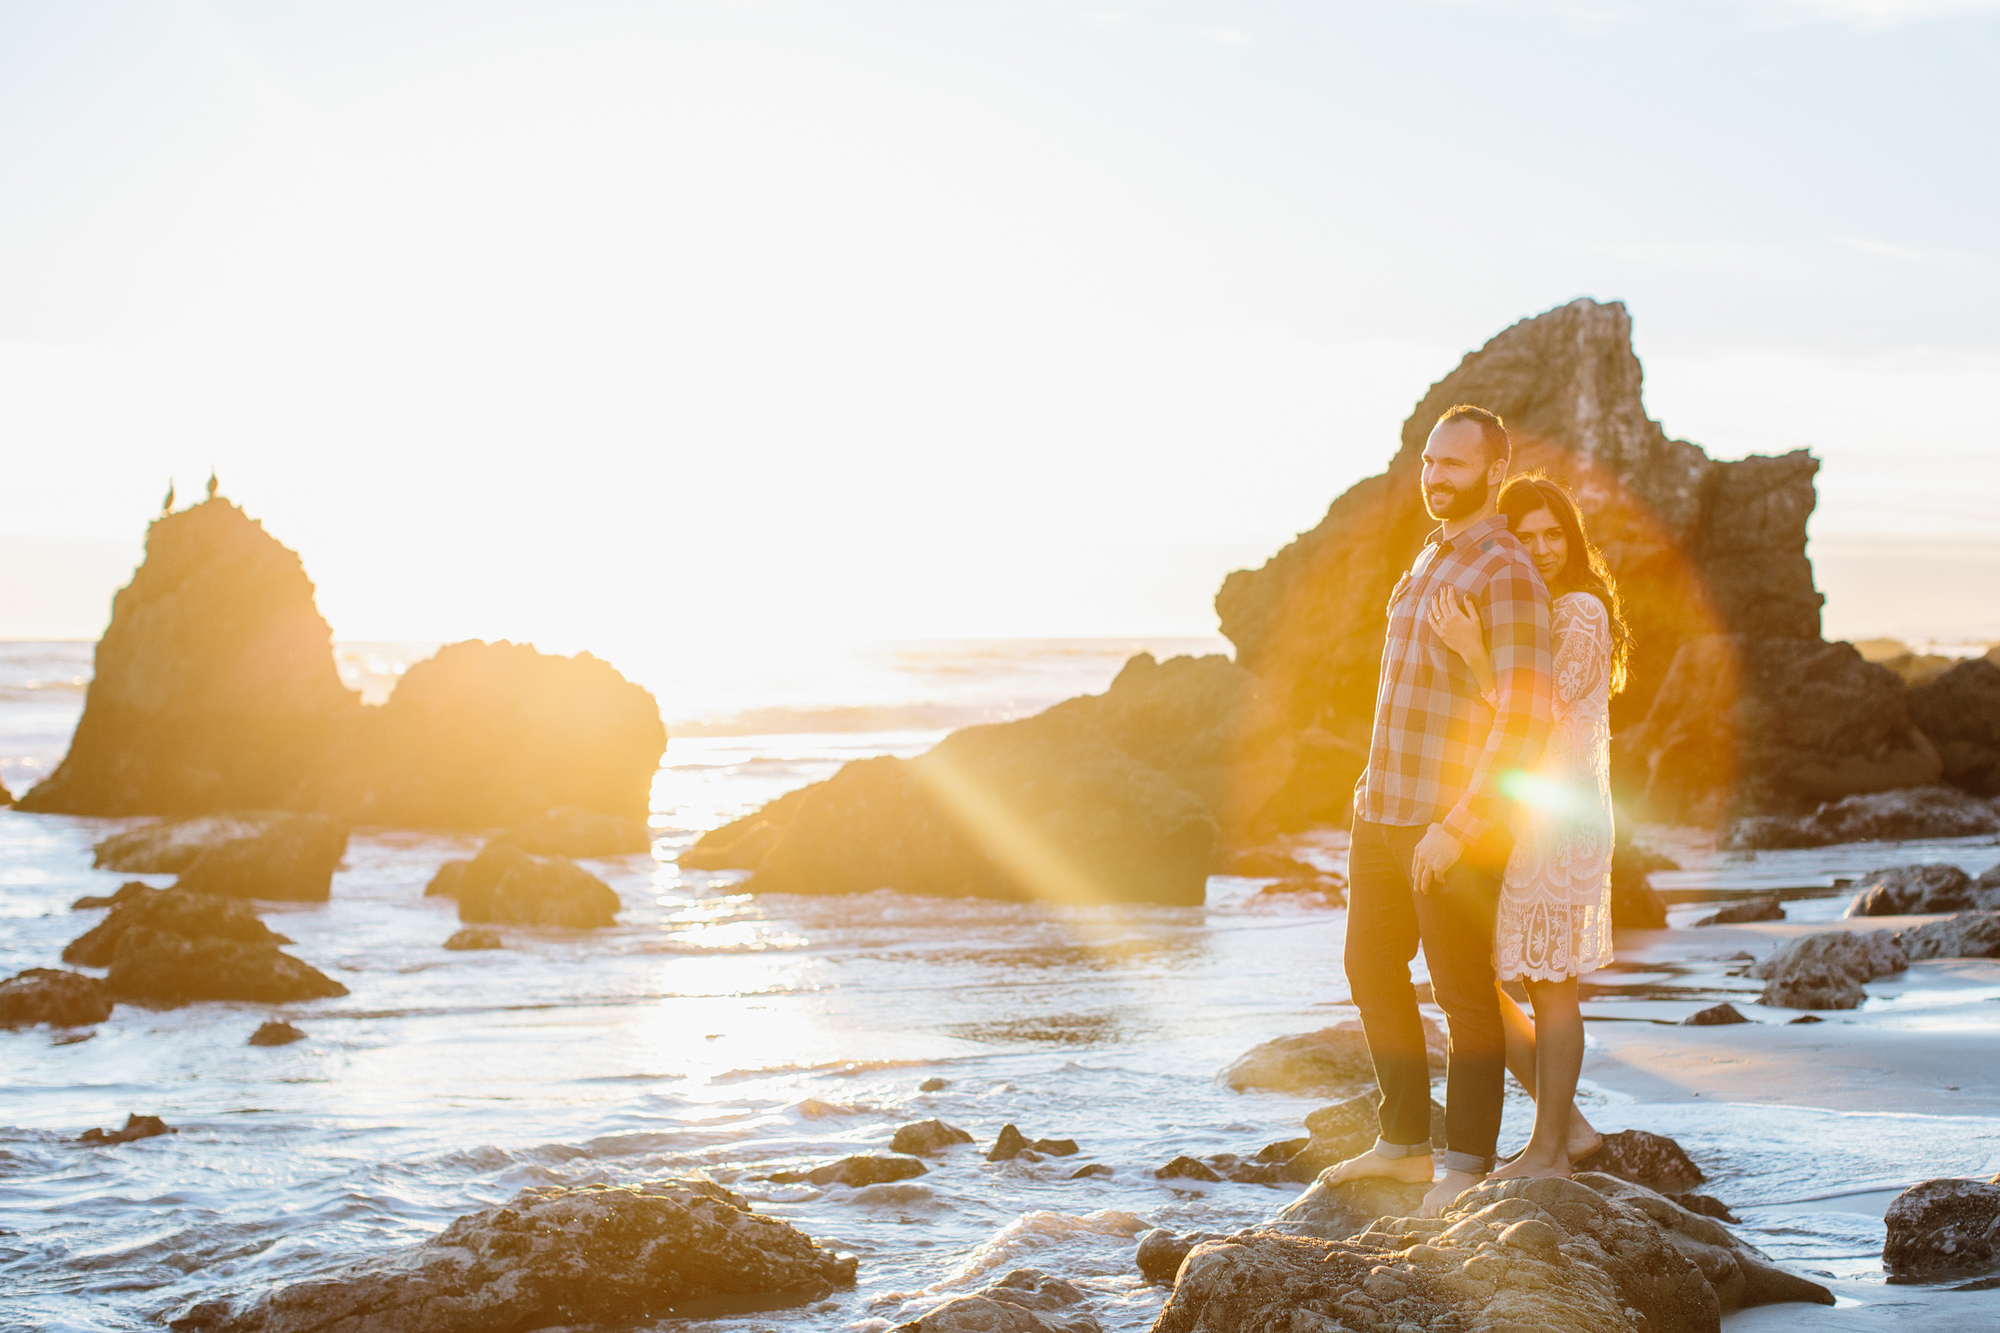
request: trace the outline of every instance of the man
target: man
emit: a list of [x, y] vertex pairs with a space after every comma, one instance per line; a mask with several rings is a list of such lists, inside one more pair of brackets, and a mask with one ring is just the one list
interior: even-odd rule
[[[1436, 1001], [1445, 1010], [1449, 1029], [1443, 1174], [1424, 1200], [1423, 1215], [1435, 1215], [1492, 1169], [1502, 1111], [1505, 1045], [1491, 955], [1498, 892], [1511, 844], [1501, 783], [1510, 772], [1529, 768], [1545, 743], [1550, 719], [1550, 611], [1548, 594], [1524, 549], [1497, 514], [1497, 491], [1507, 472], [1512, 450], [1502, 421], [1484, 409], [1460, 404], [1443, 413], [1424, 445], [1421, 480], [1426, 509], [1440, 524], [1391, 595], [1368, 763], [1355, 791], [1345, 968], [1365, 1030], [1380, 1089], [1380, 1136], [1373, 1149], [1327, 1170], [1331, 1182], [1370, 1177], [1423, 1183], [1433, 1179], [1428, 1062], [1409, 966], [1421, 941]], [[1440, 641], [1426, 614], [1433, 599], [1444, 591], [1471, 596], [1484, 623], [1496, 692], [1484, 699], [1463, 661]]]

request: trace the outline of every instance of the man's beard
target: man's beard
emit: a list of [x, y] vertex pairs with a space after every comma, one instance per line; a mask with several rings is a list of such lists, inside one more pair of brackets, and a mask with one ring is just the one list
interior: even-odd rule
[[1457, 521], [1470, 517], [1484, 507], [1492, 489], [1491, 482], [1483, 479], [1476, 490], [1446, 487], [1438, 488], [1448, 492], [1442, 510], [1438, 506], [1434, 490], [1426, 489], [1424, 493], [1425, 508], [1432, 519], [1439, 522]]

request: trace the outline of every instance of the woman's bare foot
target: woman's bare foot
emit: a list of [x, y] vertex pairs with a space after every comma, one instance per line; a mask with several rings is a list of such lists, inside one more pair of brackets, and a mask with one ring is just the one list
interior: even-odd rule
[[1429, 1154], [1394, 1158], [1381, 1157], [1371, 1147], [1369, 1151], [1326, 1168], [1318, 1178], [1320, 1183], [1339, 1184], [1362, 1179], [1382, 1179], [1407, 1183], [1428, 1183], [1433, 1177], [1432, 1158]]
[[1570, 1160], [1566, 1154], [1550, 1155], [1539, 1150], [1532, 1142], [1529, 1148], [1491, 1173], [1487, 1180], [1504, 1180], [1560, 1177], [1570, 1177]]
[[1566, 1141], [1567, 1156], [1570, 1163], [1578, 1163], [1597, 1152], [1603, 1145], [1603, 1137], [1572, 1103], [1571, 1112]]
[[1446, 1170], [1432, 1189], [1426, 1193], [1419, 1208], [1418, 1217], [1433, 1218], [1438, 1216], [1465, 1192], [1491, 1177], [1457, 1170]]

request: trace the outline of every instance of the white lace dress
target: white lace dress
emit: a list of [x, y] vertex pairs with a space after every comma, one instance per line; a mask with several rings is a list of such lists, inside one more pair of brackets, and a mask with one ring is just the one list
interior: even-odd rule
[[1562, 979], [1596, 970], [1613, 959], [1609, 880], [1615, 830], [1609, 782], [1609, 689], [1611, 638], [1609, 618], [1603, 603], [1589, 593], [1566, 593], [1552, 605], [1552, 724], [1546, 748], [1533, 772], [1506, 784], [1516, 801], [1511, 822], [1516, 842], [1504, 876], [1496, 923], [1494, 964], [1500, 978]]

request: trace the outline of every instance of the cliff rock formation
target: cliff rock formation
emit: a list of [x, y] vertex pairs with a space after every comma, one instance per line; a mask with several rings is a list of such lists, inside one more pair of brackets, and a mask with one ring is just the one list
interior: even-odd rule
[[89, 815], [180, 814], [287, 806], [317, 775], [329, 748], [359, 714], [359, 699], [341, 684], [333, 659], [329, 626], [316, 610], [314, 591], [298, 557], [227, 500], [214, 499], [156, 519], [148, 533], [144, 563], [114, 599], [111, 622], [96, 650], [95, 672], [69, 753], [52, 775], [19, 798], [22, 810]]

